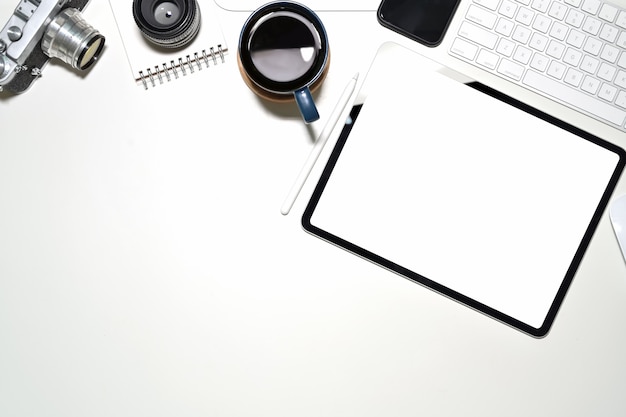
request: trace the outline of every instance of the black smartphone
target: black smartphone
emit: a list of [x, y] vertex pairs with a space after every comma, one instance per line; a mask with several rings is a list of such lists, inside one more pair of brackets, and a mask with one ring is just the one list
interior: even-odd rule
[[378, 20], [380, 24], [411, 39], [430, 47], [436, 46], [440, 44], [459, 4], [460, 0], [382, 0], [377, 13]]

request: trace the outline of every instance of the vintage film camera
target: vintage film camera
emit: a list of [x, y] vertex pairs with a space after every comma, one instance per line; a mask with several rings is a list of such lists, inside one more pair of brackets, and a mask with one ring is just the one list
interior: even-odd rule
[[25, 92], [40, 75], [43, 68], [50, 58], [57, 58], [78, 70], [85, 70], [95, 63], [103, 50], [105, 39], [100, 33], [84, 20], [80, 13], [90, 0], [19, 0], [17, 7], [0, 33], [0, 91], [19, 93]]

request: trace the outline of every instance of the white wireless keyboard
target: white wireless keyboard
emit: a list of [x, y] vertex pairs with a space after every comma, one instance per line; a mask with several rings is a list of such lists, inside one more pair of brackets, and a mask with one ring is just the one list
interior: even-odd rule
[[622, 131], [626, 130], [626, 10], [612, 4], [598, 0], [473, 0], [462, 22], [449, 51], [450, 55], [457, 57], [575, 109]]

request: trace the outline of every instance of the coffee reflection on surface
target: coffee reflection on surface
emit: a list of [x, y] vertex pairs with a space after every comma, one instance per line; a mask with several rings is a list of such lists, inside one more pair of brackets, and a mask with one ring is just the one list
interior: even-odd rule
[[321, 50], [321, 43], [319, 35], [313, 25], [296, 14], [289, 12], [276, 12], [260, 20], [252, 30], [249, 46], [251, 60], [258, 71], [268, 79], [278, 82], [288, 82], [293, 81], [305, 75], [313, 66]]

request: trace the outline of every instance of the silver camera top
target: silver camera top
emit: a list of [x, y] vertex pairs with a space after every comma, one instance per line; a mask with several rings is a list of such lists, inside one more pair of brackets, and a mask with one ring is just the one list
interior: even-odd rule
[[41, 74], [43, 68], [50, 58], [57, 58], [79, 70], [85, 70], [96, 62], [104, 46], [105, 38], [82, 18], [81, 12], [90, 0], [20, 0], [14, 12], [0, 32], [0, 91], [19, 93], [25, 92]]

